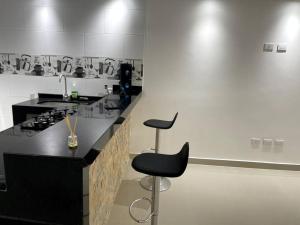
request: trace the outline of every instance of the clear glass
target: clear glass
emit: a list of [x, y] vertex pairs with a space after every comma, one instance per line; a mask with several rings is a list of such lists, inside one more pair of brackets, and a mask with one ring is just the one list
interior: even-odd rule
[[69, 148], [73, 149], [78, 147], [78, 140], [77, 135], [72, 135], [68, 136], [68, 144]]

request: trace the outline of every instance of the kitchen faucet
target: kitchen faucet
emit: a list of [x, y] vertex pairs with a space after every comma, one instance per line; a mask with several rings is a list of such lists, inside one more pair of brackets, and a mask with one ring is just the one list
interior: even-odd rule
[[67, 90], [67, 82], [66, 75], [64, 74], [60, 74], [59, 76], [59, 80], [60, 84], [63, 76], [64, 77], [65, 85], [65, 92], [63, 97], [65, 101], [66, 100], [67, 100], [69, 96], [68, 97]]

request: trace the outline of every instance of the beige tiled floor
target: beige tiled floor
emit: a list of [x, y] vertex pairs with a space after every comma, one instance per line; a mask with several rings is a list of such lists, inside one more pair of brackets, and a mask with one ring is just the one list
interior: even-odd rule
[[[198, 165], [189, 165], [187, 170], [184, 176], [176, 179], [172, 179], [172, 186], [170, 190], [161, 194], [160, 201], [160, 225], [300, 225], [300, 172], [263, 170], [225, 167], [218, 167]], [[137, 173], [130, 169], [127, 179], [123, 181], [110, 219], [109, 225], [132, 225], [137, 224], [130, 219], [128, 212], [128, 207], [134, 199], [144, 196], [151, 196], [139, 186], [138, 181], [142, 175]], [[136, 209], [137, 215], [143, 215], [148, 208], [146, 204], [140, 206]]]

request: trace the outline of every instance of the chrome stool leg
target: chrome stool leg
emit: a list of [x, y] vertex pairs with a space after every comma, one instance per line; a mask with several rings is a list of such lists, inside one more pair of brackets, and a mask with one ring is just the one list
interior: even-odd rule
[[[157, 154], [153, 153], [149, 154], [144, 153], [135, 157], [132, 162], [132, 167], [138, 172], [150, 175], [154, 175], [152, 178], [152, 198], [150, 199], [146, 197], [141, 198], [133, 201], [129, 207], [129, 214], [133, 220], [139, 223], [145, 223], [151, 220], [151, 225], [158, 225], [159, 221], [159, 200], [160, 190], [161, 176], [179, 177], [183, 174], [186, 169], [188, 163], [189, 153], [189, 144], [187, 141], [182, 148], [179, 153], [172, 155], [167, 155]], [[151, 212], [143, 219], [140, 219], [134, 215], [133, 210], [134, 206], [141, 201], [145, 201], [150, 203]], [[151, 160], [151, 163], [148, 162]]]
[[[145, 190], [152, 191], [153, 179], [153, 177], [151, 176], [147, 176], [143, 178], [140, 181], [140, 183], [141, 187], [145, 189]], [[160, 182], [160, 192], [166, 191], [171, 188], [171, 183], [169, 179], [164, 177], [161, 177]]]
[[[152, 191], [153, 179], [151, 176], [145, 176], [145, 177], [141, 179], [140, 183], [141, 187], [145, 189], [145, 190]], [[167, 178], [163, 177], [160, 180], [160, 186], [159, 184], [160, 190], [160, 192], [166, 191], [166, 190], [170, 189], [171, 185], [171, 181]], [[156, 129], [155, 144], [155, 153], [159, 153], [159, 149], [160, 135], [160, 129]]]
[[[161, 177], [152, 177], [153, 184], [152, 185], [153, 188], [152, 193], [152, 197], [153, 198], [149, 199], [145, 197], [138, 199], [132, 202], [129, 208], [129, 213], [132, 219], [138, 223], [145, 223], [151, 220], [151, 225], [158, 225], [159, 207], [159, 202], [160, 188], [159, 190], [160, 185], [160, 181]], [[146, 201], [150, 203], [151, 205], [151, 213], [144, 219], [139, 219], [134, 215], [133, 210], [134, 205], [139, 202], [141, 201]]]
[[152, 200], [152, 211], [153, 213], [151, 221], [151, 225], [157, 225], [158, 223], [159, 206], [159, 202], [160, 184], [160, 177], [153, 177], [153, 181]]
[[160, 129], [156, 129], [155, 144], [155, 153], [159, 153], [159, 149], [160, 137]]

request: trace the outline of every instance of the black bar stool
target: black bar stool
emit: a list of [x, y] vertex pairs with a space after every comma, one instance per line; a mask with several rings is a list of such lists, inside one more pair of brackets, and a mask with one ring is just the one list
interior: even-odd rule
[[[177, 112], [174, 117], [172, 121], [167, 121], [155, 119], [151, 119], [144, 122], [144, 125], [156, 129], [155, 146], [155, 153], [159, 153], [159, 149], [160, 131], [161, 129], [165, 129], [164, 130], [172, 128], [177, 118], [178, 114], [178, 112]], [[147, 176], [142, 179], [141, 179], [140, 183], [143, 188], [150, 191], [152, 190], [152, 178], [151, 176]], [[165, 191], [169, 189], [171, 185], [171, 184], [170, 180], [164, 177], [162, 177], [160, 181], [160, 191]]]
[[[136, 200], [130, 205], [129, 212], [133, 220], [139, 223], [147, 223], [151, 218], [151, 225], [157, 225], [158, 223], [159, 204], [160, 184], [160, 177], [170, 177], [174, 178], [182, 175], [186, 169], [188, 163], [189, 151], [189, 142], [185, 143], [180, 152], [174, 155], [168, 155], [153, 153], [144, 153], [137, 156], [133, 159], [132, 163], [132, 167], [137, 171], [152, 176], [153, 187], [152, 190], [152, 199], [144, 197]], [[134, 216], [133, 212], [133, 208], [136, 203], [143, 200], [148, 201], [151, 205], [151, 212], [146, 219], [138, 219]]]

